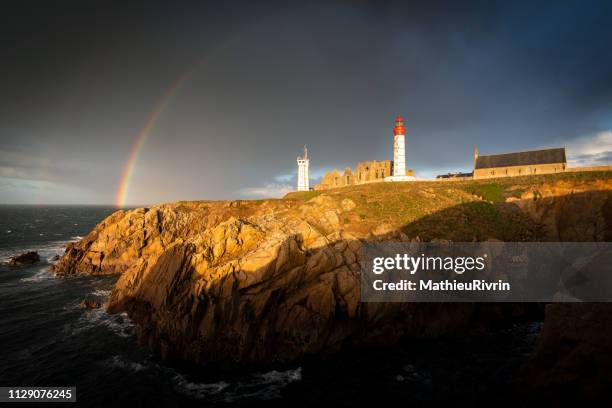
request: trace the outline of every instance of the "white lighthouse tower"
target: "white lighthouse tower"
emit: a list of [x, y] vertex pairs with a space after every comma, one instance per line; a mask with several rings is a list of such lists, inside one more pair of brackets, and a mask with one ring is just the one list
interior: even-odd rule
[[309, 191], [309, 161], [307, 153], [307, 149], [304, 145], [304, 157], [297, 157], [298, 172], [297, 191]]
[[410, 181], [415, 180], [415, 177], [406, 175], [405, 143], [406, 129], [404, 125], [404, 120], [399, 114], [395, 120], [395, 126], [393, 131], [394, 135], [394, 152], [393, 171], [393, 175], [385, 178], [385, 181]]

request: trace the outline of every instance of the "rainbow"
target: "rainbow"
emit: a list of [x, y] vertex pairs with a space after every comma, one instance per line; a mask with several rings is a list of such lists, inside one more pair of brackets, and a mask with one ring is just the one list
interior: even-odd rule
[[167, 89], [155, 107], [149, 114], [144, 124], [133, 143], [129, 156], [122, 173], [116, 195], [115, 202], [116, 207], [125, 207], [131, 184], [136, 163], [144, 145], [161, 115], [176, 94], [198, 69], [204, 66], [206, 62], [211, 60], [215, 54], [229, 47], [247, 34], [254, 24], [245, 26], [230, 37], [219, 43], [203, 58], [196, 62], [191, 68], [176, 79]]
[[127, 161], [124, 167], [117, 192], [115, 202], [115, 207], [125, 207], [131, 184], [135, 168], [136, 163], [144, 145], [156, 123], [163, 112], [169, 104], [173, 97], [193, 74], [198, 66], [189, 70], [175, 80], [167, 89], [153, 110], [148, 115], [144, 125], [139, 132], [133, 144]]

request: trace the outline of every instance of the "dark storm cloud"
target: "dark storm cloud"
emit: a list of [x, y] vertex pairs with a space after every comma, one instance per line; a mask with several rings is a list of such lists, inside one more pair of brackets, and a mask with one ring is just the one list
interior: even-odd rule
[[[342, 168], [362, 160], [391, 158], [391, 121], [398, 112], [408, 117], [408, 164], [422, 175], [469, 169], [474, 144], [484, 153], [556, 145], [581, 139], [580, 147], [596, 142], [599, 163], [609, 138], [596, 136], [612, 127], [611, 39], [610, 2], [571, 2], [197, 2], [191, 3], [40, 2], [18, 2], [1, 14], [0, 115], [0, 176], [11, 181], [1, 190], [3, 203], [29, 199], [18, 190], [19, 178], [30, 184], [40, 181], [57, 183], [42, 200], [79, 202], [112, 201], [131, 145], [151, 112], [172, 82], [188, 72], [192, 74], [162, 112], [138, 160], [128, 202], [141, 203], [182, 199], [264, 195], [284, 191], [294, 183], [295, 158], [305, 143], [309, 146], [314, 177], [333, 167]], [[592, 153], [576, 146], [581, 163]]]

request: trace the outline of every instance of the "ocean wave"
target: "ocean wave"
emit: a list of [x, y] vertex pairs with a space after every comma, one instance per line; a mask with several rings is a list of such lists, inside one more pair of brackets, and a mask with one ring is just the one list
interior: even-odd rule
[[69, 240], [63, 239], [40, 244], [35, 246], [31, 244], [22, 246], [10, 247], [0, 249], [0, 262], [9, 262], [10, 258], [23, 253], [33, 251], [37, 252], [40, 256], [41, 260], [45, 260], [47, 263], [51, 263], [53, 259], [56, 255], [60, 255], [64, 253], [67, 246], [75, 241], [77, 237], [73, 237]]
[[[78, 319], [74, 326], [71, 326], [66, 328], [70, 335], [74, 335], [84, 331], [92, 330], [96, 330], [101, 327], [105, 327], [120, 337], [126, 338], [131, 337], [134, 325], [128, 317], [127, 313], [115, 314], [110, 314], [103, 308], [95, 309], [86, 310], [84, 314]], [[78, 305], [73, 306], [78, 308]]]
[[90, 294], [94, 296], [107, 298], [111, 293], [113, 291], [109, 290], [97, 289], [93, 291]]
[[402, 372], [395, 377], [396, 381], [400, 382], [409, 381], [414, 382], [421, 383], [425, 385], [431, 385], [431, 380], [430, 376], [426, 373], [419, 370], [415, 365], [411, 364], [407, 364], [402, 367]]
[[120, 355], [116, 355], [105, 361], [104, 365], [105, 364], [110, 366], [117, 367], [124, 370], [134, 372], [140, 372], [147, 369], [147, 366], [144, 364], [128, 360]]
[[229, 383], [222, 381], [215, 383], [196, 383], [188, 381], [180, 374], [174, 378], [177, 391], [192, 398], [201, 399], [208, 399], [217, 396], [230, 385]]
[[53, 275], [49, 269], [50, 268], [43, 268], [37, 272], [33, 275], [25, 278], [21, 278], [19, 282], [39, 282], [53, 278]]
[[184, 376], [178, 374], [174, 377], [175, 387], [176, 390], [189, 397], [197, 399], [204, 399], [214, 402], [224, 402], [229, 403], [244, 400], [264, 400], [277, 399], [281, 397], [281, 390], [290, 383], [302, 380], [302, 367], [282, 371], [278, 371], [274, 370], [266, 373], [255, 373], [244, 379], [231, 383], [224, 381], [209, 383], [198, 383], [187, 380]]
[[83, 239], [83, 237], [78, 235], [74, 236], [71, 237], [71, 242], [73, 242], [78, 241]]

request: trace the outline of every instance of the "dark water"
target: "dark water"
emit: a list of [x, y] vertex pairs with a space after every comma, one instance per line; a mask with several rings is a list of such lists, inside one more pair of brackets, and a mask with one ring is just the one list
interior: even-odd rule
[[[0, 386], [77, 386], [77, 406], [108, 406], [124, 403], [136, 406], [160, 406], [257, 405], [261, 406], [316, 405], [324, 401], [339, 406], [375, 405], [383, 401], [399, 400], [414, 405], [430, 405], [450, 401], [483, 405], [483, 397], [488, 403], [508, 401], [507, 388], [513, 373], [532, 347], [538, 324], [522, 324], [486, 332], [475, 332], [452, 341], [408, 342], [392, 348], [346, 352], [330, 358], [304, 361], [295, 365], [237, 372], [203, 367], [175, 367], [160, 362], [137, 343], [133, 335], [133, 326], [125, 315], [109, 315], [103, 309], [87, 310], [79, 308], [79, 302], [86, 297], [106, 301], [116, 277], [89, 277], [55, 278], [49, 271], [51, 259], [62, 252], [66, 244], [83, 236], [115, 209], [100, 207], [26, 207], [0, 206], [0, 354]], [[29, 250], [36, 250], [41, 256], [42, 263], [29, 267], [12, 268], [5, 264], [9, 257]]]

